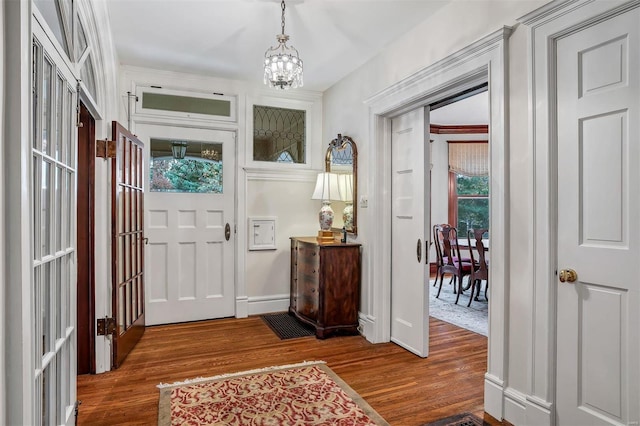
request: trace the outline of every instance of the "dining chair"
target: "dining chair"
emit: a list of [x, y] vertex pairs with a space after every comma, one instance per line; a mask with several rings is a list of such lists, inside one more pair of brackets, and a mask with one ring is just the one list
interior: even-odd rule
[[[467, 258], [462, 258], [460, 254], [460, 249], [458, 243], [458, 236], [457, 229], [448, 225], [441, 225], [440, 231], [442, 234], [442, 251], [443, 265], [441, 269], [440, 284], [436, 298], [439, 297], [442, 287], [443, 275], [448, 272], [454, 276], [454, 291], [457, 294], [455, 304], [457, 304], [461, 293], [463, 292], [463, 278], [470, 275], [473, 270], [473, 263]], [[456, 290], [456, 281], [458, 285]]]
[[476, 301], [480, 294], [482, 281], [486, 281], [485, 292], [485, 299], [487, 299], [487, 292], [489, 284], [488, 273], [488, 265], [485, 254], [486, 248], [483, 242], [483, 235], [489, 231], [487, 229], [478, 228], [480, 229], [468, 230], [467, 235], [467, 240], [471, 262], [473, 265], [469, 280], [471, 285], [471, 292], [468, 304], [469, 307], [474, 297], [474, 293], [477, 287]]
[[441, 225], [437, 224], [433, 226], [433, 233], [434, 243], [436, 254], [436, 275], [435, 280], [433, 285], [436, 286], [439, 278], [442, 272], [442, 267], [444, 263], [443, 259], [442, 248], [442, 243], [443, 243], [441, 230], [442, 226], [449, 226], [445, 224]]

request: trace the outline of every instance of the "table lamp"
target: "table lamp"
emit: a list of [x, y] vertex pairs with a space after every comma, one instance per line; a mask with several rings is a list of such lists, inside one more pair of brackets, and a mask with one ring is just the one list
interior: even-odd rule
[[331, 201], [341, 201], [338, 183], [338, 175], [334, 173], [324, 172], [318, 174], [314, 191], [311, 199], [318, 200], [322, 200], [322, 206], [319, 213], [319, 220], [320, 228], [317, 239], [321, 242], [332, 242], [334, 238], [331, 228], [333, 223], [334, 213], [331, 207]]

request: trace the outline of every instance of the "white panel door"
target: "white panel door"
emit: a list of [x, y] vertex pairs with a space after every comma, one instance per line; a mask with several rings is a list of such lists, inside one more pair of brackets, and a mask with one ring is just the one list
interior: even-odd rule
[[392, 166], [392, 263], [391, 320], [391, 340], [406, 349], [422, 357], [428, 356], [428, 282], [428, 239], [429, 209], [424, 203], [431, 198], [427, 192], [429, 188], [429, 174], [425, 172], [425, 164], [429, 164], [428, 138], [425, 129], [428, 129], [428, 109], [418, 108], [392, 120], [391, 162]]
[[[227, 131], [143, 124], [136, 126], [138, 135], [148, 149], [147, 154], [145, 212], [145, 234], [148, 239], [146, 254], [145, 275], [146, 323], [150, 325], [229, 317], [235, 314], [234, 260], [235, 244], [234, 222], [235, 188], [235, 132]], [[197, 179], [202, 176], [209, 180], [212, 169], [202, 169], [196, 168], [212, 161], [221, 163], [222, 186], [211, 186], [210, 192], [203, 193], [158, 191], [164, 181], [169, 186], [173, 179]], [[172, 141], [186, 141], [188, 145], [185, 160], [173, 160], [170, 147]], [[216, 152], [215, 157], [207, 158], [204, 151]], [[181, 186], [181, 192], [190, 187], [188, 182]], [[230, 232], [228, 241], [225, 236], [227, 223]], [[151, 171], [149, 166], [153, 161], [158, 167]], [[162, 167], [173, 167], [161, 174]], [[185, 167], [174, 167], [181, 162]], [[160, 180], [151, 184], [151, 178]], [[194, 168], [187, 167], [185, 161]]]
[[636, 9], [564, 37], [557, 42], [558, 112], [558, 271], [572, 269], [578, 273], [576, 282], [557, 282], [557, 425], [638, 424], [640, 399], [639, 345], [640, 313], [640, 177], [639, 42], [640, 12]]

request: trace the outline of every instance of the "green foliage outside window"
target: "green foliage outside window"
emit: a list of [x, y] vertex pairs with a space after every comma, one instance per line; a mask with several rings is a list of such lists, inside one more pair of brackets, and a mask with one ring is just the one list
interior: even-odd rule
[[223, 189], [222, 174], [222, 162], [216, 161], [209, 161], [196, 158], [187, 158], [179, 160], [169, 158], [153, 158], [150, 170], [150, 191], [167, 192], [212, 193], [222, 193]]
[[478, 228], [489, 228], [489, 178], [485, 176], [468, 176], [457, 174], [456, 179], [457, 205], [457, 221], [458, 235], [461, 237], [466, 236], [468, 230]]

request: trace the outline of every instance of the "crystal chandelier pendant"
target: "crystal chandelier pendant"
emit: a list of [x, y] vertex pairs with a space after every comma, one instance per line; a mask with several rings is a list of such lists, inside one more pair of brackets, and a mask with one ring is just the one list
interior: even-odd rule
[[265, 52], [264, 67], [264, 83], [272, 87], [283, 89], [295, 88], [303, 86], [303, 62], [299, 57], [298, 51], [292, 46], [287, 45], [289, 38], [285, 33], [285, 17], [284, 19], [285, 5], [284, 0], [282, 0], [281, 6], [282, 10], [282, 33], [276, 36], [278, 42], [277, 46], [271, 47]]

